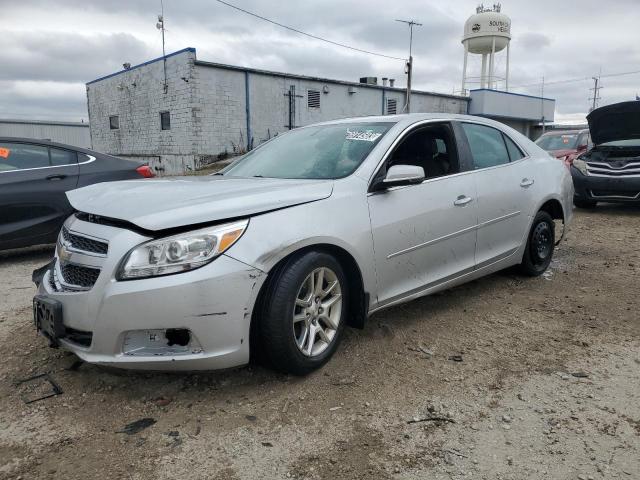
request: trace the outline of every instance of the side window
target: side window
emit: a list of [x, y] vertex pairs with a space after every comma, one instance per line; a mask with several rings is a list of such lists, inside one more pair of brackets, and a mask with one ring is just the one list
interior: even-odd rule
[[462, 127], [466, 135], [474, 162], [475, 169], [479, 169], [491, 167], [509, 163], [509, 155], [501, 132], [494, 128], [478, 124], [462, 123]]
[[77, 164], [77, 156], [76, 152], [55, 148], [50, 148], [51, 165], [56, 166], [73, 164]]
[[406, 136], [396, 148], [388, 161], [387, 168], [394, 165], [415, 165], [423, 167], [426, 179], [440, 177], [459, 172], [456, 152], [450, 128], [446, 125], [433, 125], [418, 129]]
[[506, 135], [503, 134], [504, 140], [506, 144], [509, 156], [512, 162], [521, 159], [525, 156], [521, 149]]
[[11, 143], [0, 143], [0, 172], [6, 171], [45, 167], [49, 167], [49, 156], [47, 147], [29, 144]]

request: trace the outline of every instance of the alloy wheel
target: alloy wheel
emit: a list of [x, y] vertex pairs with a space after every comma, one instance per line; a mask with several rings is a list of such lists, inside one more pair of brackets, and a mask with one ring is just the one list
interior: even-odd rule
[[302, 354], [309, 357], [314, 357], [323, 353], [334, 340], [340, 323], [342, 306], [342, 290], [337, 274], [327, 267], [321, 267], [313, 270], [304, 280], [298, 291], [293, 311], [293, 333], [296, 344]]

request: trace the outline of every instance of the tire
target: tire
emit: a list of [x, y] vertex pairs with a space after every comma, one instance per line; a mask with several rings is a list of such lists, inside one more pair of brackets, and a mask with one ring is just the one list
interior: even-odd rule
[[529, 233], [526, 246], [520, 266], [520, 271], [527, 276], [538, 276], [545, 272], [550, 264], [553, 256], [555, 244], [555, 225], [551, 216], [546, 211], [541, 211], [536, 214]]
[[574, 198], [573, 203], [577, 208], [590, 209], [595, 208], [598, 202], [594, 201], [578, 199]]
[[[263, 355], [273, 368], [282, 372], [298, 375], [304, 375], [324, 365], [334, 354], [342, 338], [346, 322], [348, 295], [346, 278], [340, 263], [332, 256], [322, 252], [310, 251], [290, 259], [276, 271], [267, 286], [259, 319], [258, 338]], [[312, 293], [311, 286], [316, 287]]]

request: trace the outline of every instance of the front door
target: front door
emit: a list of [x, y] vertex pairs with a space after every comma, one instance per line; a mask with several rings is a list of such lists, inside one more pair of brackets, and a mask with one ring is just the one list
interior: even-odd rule
[[369, 194], [368, 200], [375, 255], [375, 263], [378, 281], [378, 303], [383, 305], [420, 291], [474, 269], [474, 261], [477, 216], [476, 189], [472, 172], [460, 172], [457, 152], [450, 124], [443, 123], [429, 123], [408, 133], [393, 151], [376, 177], [385, 174], [388, 167], [399, 164], [419, 165], [425, 169], [425, 181], [420, 184], [393, 188]]

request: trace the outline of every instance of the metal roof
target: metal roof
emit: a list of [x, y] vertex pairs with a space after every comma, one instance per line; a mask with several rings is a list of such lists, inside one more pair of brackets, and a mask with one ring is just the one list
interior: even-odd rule
[[18, 119], [0, 119], [0, 124], [15, 124], [38, 125], [52, 125], [61, 126], [80, 127], [84, 127], [89, 128], [90, 125], [89, 122], [72, 122], [60, 121], [40, 120]]

